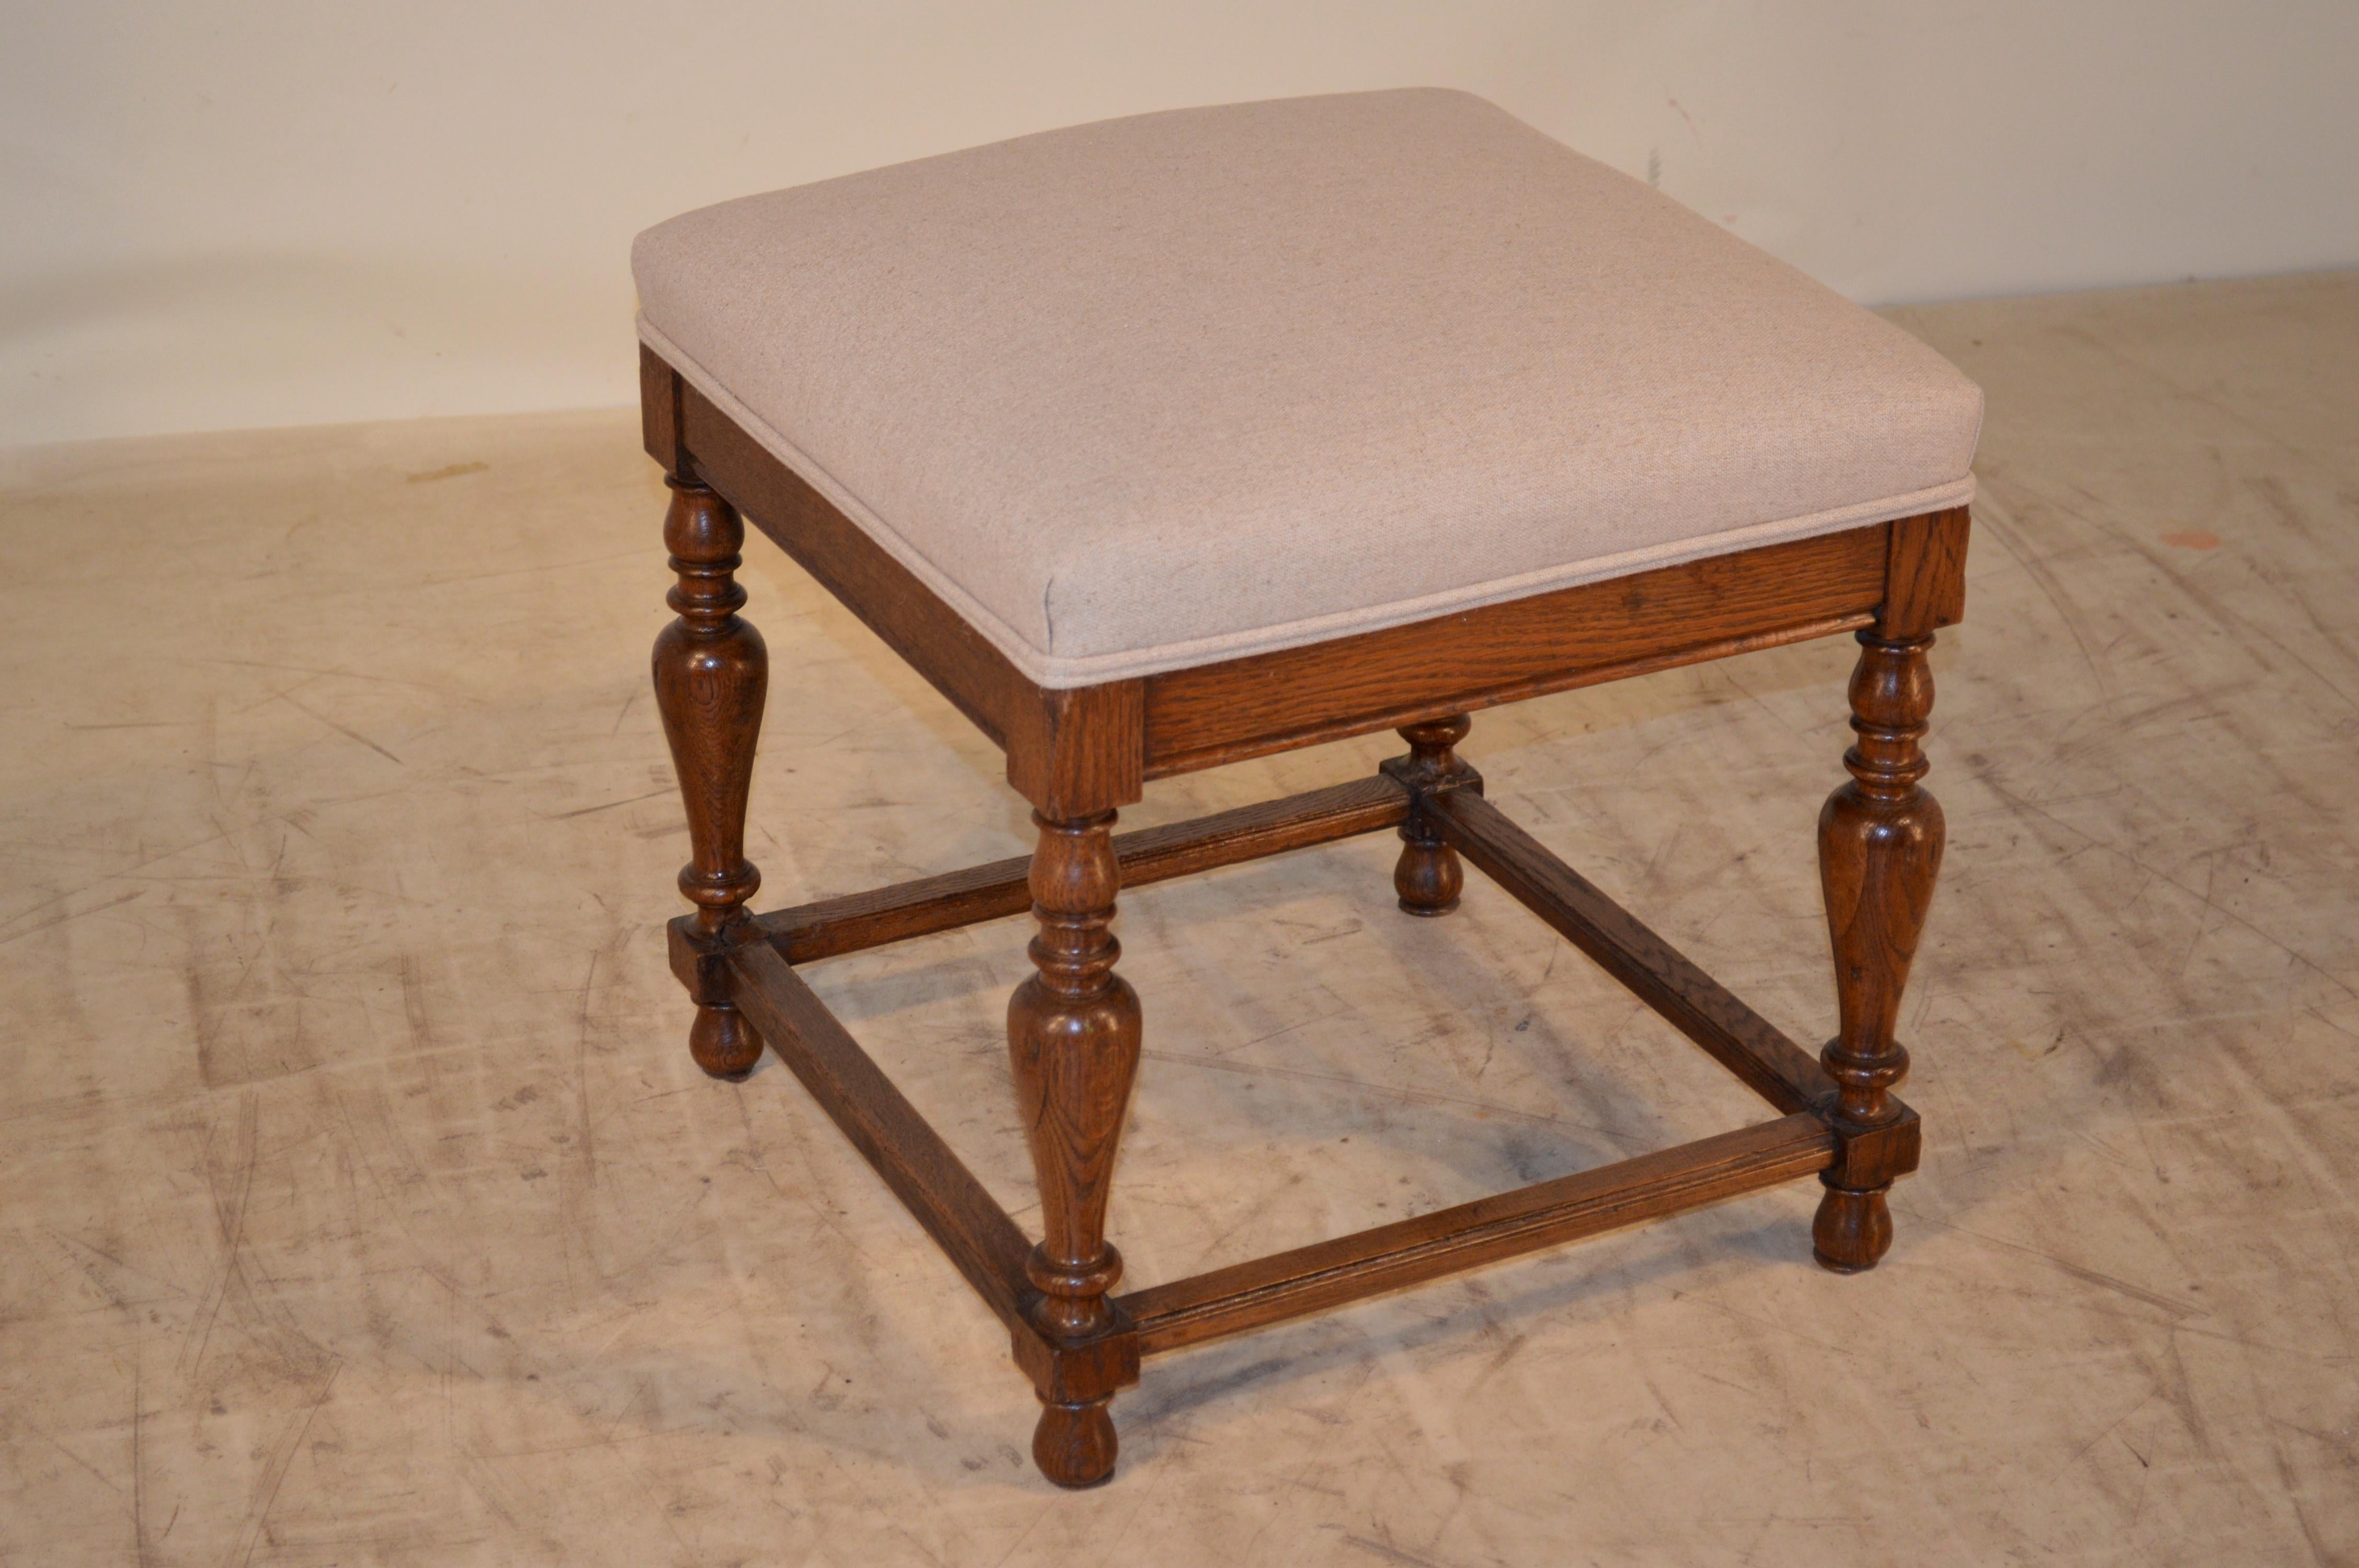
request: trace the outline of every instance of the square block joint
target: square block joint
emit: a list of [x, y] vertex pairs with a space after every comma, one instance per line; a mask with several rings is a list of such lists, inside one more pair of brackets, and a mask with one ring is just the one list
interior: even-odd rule
[[1921, 1149], [1921, 1121], [1916, 1110], [1897, 1100], [1890, 1101], [1899, 1114], [1892, 1120], [1872, 1129], [1851, 1123], [1839, 1113], [1832, 1092], [1811, 1107], [1836, 1139], [1836, 1159], [1824, 1174], [1830, 1184], [1856, 1191], [1878, 1189], [1919, 1169]]

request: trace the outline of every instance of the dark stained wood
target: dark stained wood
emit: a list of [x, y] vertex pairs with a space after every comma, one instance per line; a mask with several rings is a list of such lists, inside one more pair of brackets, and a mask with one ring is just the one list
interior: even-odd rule
[[1875, 629], [1881, 637], [1893, 641], [1928, 635], [1940, 628], [1958, 623], [1963, 614], [1964, 568], [1970, 533], [1970, 514], [1963, 507], [1893, 523], [1887, 556], [1886, 594]]
[[680, 427], [679, 379], [674, 369], [643, 343], [639, 351], [639, 377], [644, 447], [669, 475], [688, 475]]
[[1417, 816], [1406, 821], [1398, 832], [1404, 846], [1395, 868], [1394, 882], [1398, 908], [1411, 915], [1431, 918], [1448, 914], [1457, 909], [1463, 885], [1462, 867], [1428, 818]]
[[1400, 729], [1399, 733], [1411, 746], [1411, 753], [1386, 765], [1386, 773], [1410, 790], [1417, 804], [1397, 832], [1404, 846], [1396, 865], [1394, 881], [1399, 908], [1419, 917], [1440, 916], [1456, 908], [1464, 884], [1462, 868], [1424, 805], [1424, 797], [1437, 788], [1480, 783], [1456, 756], [1454, 748], [1471, 730], [1470, 716], [1455, 714]]
[[1810, 1109], [1830, 1086], [1817, 1060], [1546, 849], [1481, 795], [1455, 791], [1437, 797], [1431, 808], [1446, 838], [1465, 858], [1782, 1112]]
[[[1143, 682], [1143, 776], [1150, 779], [1277, 751], [1864, 626], [1875, 622], [1894, 581], [1902, 611], [1918, 602], [1908, 579], [1894, 572], [1895, 537], [1910, 531], [1962, 553], [1963, 509], [1717, 557], [1311, 645], [1149, 676]], [[1054, 737], [1057, 697], [1032, 683], [948, 604], [697, 391], [649, 354], [643, 362], [643, 398], [652, 450], [675, 427], [678, 460], [691, 464], [1002, 747]], [[1010, 761], [1011, 777], [1027, 795], [1057, 787], [1071, 758], [1047, 751]], [[1936, 584], [1922, 590], [1938, 624], [1956, 618], [1959, 589]], [[1117, 773], [1098, 782], [1100, 793], [1125, 794], [1127, 783]]]
[[1798, 1115], [1341, 1238], [1130, 1293], [1118, 1303], [1136, 1325], [1142, 1352], [1149, 1355], [1249, 1329], [1635, 1223], [1673, 1214], [1823, 1170], [1833, 1155], [1834, 1138], [1816, 1116]]
[[[759, 633], [735, 613], [747, 596], [734, 579], [744, 533], [736, 514], [720, 495], [692, 481], [673, 478], [664, 535], [678, 581], [667, 598], [678, 617], [658, 634], [651, 656], [653, 680], [688, 818], [693, 856], [677, 878], [681, 892], [696, 905], [695, 934], [709, 946], [744, 917], [743, 904], [759, 886], [759, 873], [742, 853], [747, 799], [766, 685], [766, 652]], [[702, 1069], [714, 1076], [741, 1080], [757, 1062], [763, 1043], [726, 998], [701, 994], [690, 1040], [691, 1054]]]
[[1889, 525], [1881, 524], [1597, 582], [1375, 632], [1146, 678], [1147, 777], [1158, 777], [1260, 754], [1865, 625], [1886, 596]]
[[1002, 1321], [1028, 1335], [1032, 1291], [1025, 1273], [1032, 1245], [1025, 1235], [787, 963], [764, 943], [737, 946], [729, 957], [738, 1006], [753, 1019], [777, 1054]]
[[683, 438], [697, 470], [987, 735], [1003, 746], [1022, 706], [1038, 704], [1040, 691], [958, 613], [801, 478], [786, 467], [692, 386], [679, 384]]
[[[1818, 823], [1821, 881], [1837, 978], [1841, 1025], [1821, 1058], [1840, 1093], [1832, 1119], [1838, 1129], [1877, 1130], [1897, 1122], [1904, 1113], [1887, 1092], [1906, 1076], [1908, 1054], [1895, 1038], [1900, 1002], [1937, 879], [1946, 833], [1941, 808], [1919, 783], [1930, 769], [1920, 749], [1935, 692], [1927, 655], [1930, 635], [1888, 642], [1864, 632], [1858, 635], [1862, 653], [1848, 691], [1856, 741], [1843, 758], [1852, 779], [1830, 795]], [[1842, 1272], [1872, 1268], [1891, 1243], [1887, 1178], [1872, 1185], [1829, 1183], [1813, 1227], [1814, 1250], [1821, 1264]], [[1913, 1138], [1905, 1152], [1913, 1163]]]
[[[1008, 1007], [1007, 1028], [1012, 1069], [1042, 1201], [1045, 1237], [1027, 1262], [1027, 1279], [1041, 1294], [1032, 1309], [1033, 1323], [1053, 1345], [1095, 1339], [1115, 1325], [1105, 1294], [1121, 1275], [1121, 1258], [1103, 1234], [1113, 1164], [1140, 1054], [1141, 1014], [1137, 995], [1114, 969], [1120, 947], [1109, 932], [1120, 876], [1111, 836], [1115, 813], [1060, 821], [1035, 814], [1040, 838], [1027, 877], [1039, 931], [1029, 950], [1037, 973], [1018, 987]], [[1108, 1389], [1057, 1398], [1045, 1389], [1032, 1452], [1044, 1476], [1066, 1487], [1096, 1485], [1111, 1476], [1117, 1451]]]
[[[1113, 840], [1123, 887], [1140, 886], [1395, 827], [1409, 808], [1407, 792], [1390, 778], [1381, 775], [1181, 822], [1119, 834]], [[1027, 855], [876, 890], [795, 906], [756, 917], [766, 938], [790, 962], [807, 962], [1021, 913], [1031, 906]]]
[[1042, 815], [1057, 820], [1074, 819], [1136, 802], [1143, 793], [1143, 693], [1140, 682], [1133, 680], [1072, 689], [1042, 690], [1013, 710], [1005, 741], [1009, 782]]

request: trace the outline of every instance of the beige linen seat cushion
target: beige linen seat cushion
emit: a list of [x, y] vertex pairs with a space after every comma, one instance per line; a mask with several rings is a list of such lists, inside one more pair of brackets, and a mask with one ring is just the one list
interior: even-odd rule
[[1965, 503], [1981, 393], [1930, 348], [1644, 185], [1569, 150], [1475, 96], [1410, 89], [1176, 111], [1060, 130], [717, 205], [655, 226], [633, 248], [644, 341], [899, 559], [1040, 685], [1076, 687], [1296, 645], [1689, 559]]

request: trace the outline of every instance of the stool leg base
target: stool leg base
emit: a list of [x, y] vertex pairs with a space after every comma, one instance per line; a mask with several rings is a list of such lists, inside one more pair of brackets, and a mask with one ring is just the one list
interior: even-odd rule
[[[695, 934], [709, 947], [743, 918], [743, 904], [759, 887], [760, 876], [742, 850], [751, 775], [766, 688], [767, 654], [758, 633], [735, 613], [746, 596], [734, 579], [743, 537], [743, 522], [725, 500], [701, 483], [674, 475], [667, 480], [673, 493], [663, 533], [678, 583], [667, 597], [678, 616], [657, 638], [650, 664], [654, 685], [688, 819], [692, 858], [678, 875], [680, 891], [696, 907]], [[702, 1072], [727, 1081], [743, 1081], [764, 1051], [761, 1037], [721, 992], [698, 980], [690, 987], [699, 1005], [689, 1040], [690, 1054]]]
[[[1821, 1052], [1821, 1066], [1838, 1091], [1830, 1109], [1837, 1130], [1870, 1136], [1897, 1119], [1889, 1093], [1908, 1074], [1908, 1054], [1896, 1037], [1902, 997], [1938, 876], [1946, 835], [1941, 807], [1919, 784], [1930, 768], [1921, 749], [1934, 695], [1929, 659], [1930, 634], [1886, 639], [1871, 630], [1856, 633], [1862, 651], [1848, 690], [1855, 741], [1843, 757], [1851, 780], [1831, 795], [1820, 815], [1818, 836], [1822, 890], [1836, 976], [1840, 1018], [1838, 1032]], [[1893, 1227], [1886, 1196], [1891, 1184], [1842, 1185], [1830, 1173], [1812, 1231], [1817, 1261], [1832, 1271], [1854, 1273], [1874, 1267], [1892, 1244]], [[1854, 1170], [1853, 1184], [1885, 1173]], [[1856, 1141], [1846, 1136], [1846, 1164]]]
[[699, 1006], [690, 1033], [690, 1052], [697, 1065], [710, 1076], [728, 1082], [743, 1082], [748, 1077], [763, 1053], [764, 1042], [753, 1026], [735, 1007]]
[[1429, 822], [1414, 818], [1398, 830], [1403, 846], [1394, 878], [1399, 909], [1409, 915], [1430, 918], [1449, 914], [1459, 906], [1464, 874], [1456, 854], [1442, 841], [1440, 833]]
[[1814, 1260], [1831, 1271], [1846, 1274], [1864, 1272], [1876, 1265], [1891, 1247], [1894, 1232], [1886, 1197], [1888, 1187], [1856, 1191], [1828, 1184], [1812, 1225]]
[[[1061, 821], [1035, 813], [1040, 838], [1027, 876], [1038, 931], [1028, 950], [1038, 972], [1016, 989], [1006, 1013], [1011, 1068], [1041, 1198], [1044, 1238], [1025, 1262], [1026, 1281], [1041, 1294], [1029, 1310], [1032, 1326], [1057, 1348], [1077, 1351], [1114, 1325], [1106, 1293], [1121, 1275], [1121, 1256], [1103, 1238], [1113, 1163], [1142, 1048], [1139, 998], [1114, 970], [1121, 948], [1109, 931], [1119, 884], [1119, 863], [1111, 840], [1115, 812], [1109, 811]], [[1062, 1379], [1036, 1385], [1044, 1403], [1032, 1450], [1042, 1474], [1061, 1487], [1092, 1487], [1112, 1476], [1117, 1444], [1108, 1408], [1113, 1390], [1103, 1383], [1076, 1385]]]
[[1103, 1485], [1114, 1477], [1118, 1446], [1108, 1398], [1073, 1404], [1044, 1402], [1032, 1444], [1033, 1458], [1045, 1478], [1067, 1489], [1084, 1489]]
[[1403, 913], [1420, 918], [1434, 918], [1452, 913], [1458, 906], [1458, 902], [1454, 900], [1441, 905], [1430, 907], [1412, 903], [1403, 899], [1397, 904]]

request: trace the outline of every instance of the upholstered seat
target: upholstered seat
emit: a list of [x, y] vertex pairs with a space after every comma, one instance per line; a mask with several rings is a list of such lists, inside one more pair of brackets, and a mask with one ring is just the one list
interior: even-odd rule
[[1976, 387], [1909, 336], [1644, 185], [1571, 151], [1476, 97], [1419, 89], [1177, 111], [1053, 132], [701, 209], [642, 233], [633, 252], [646, 343], [959, 611], [1039, 686], [1071, 687], [1297, 645], [1696, 557], [1964, 504], [1982, 403]]

